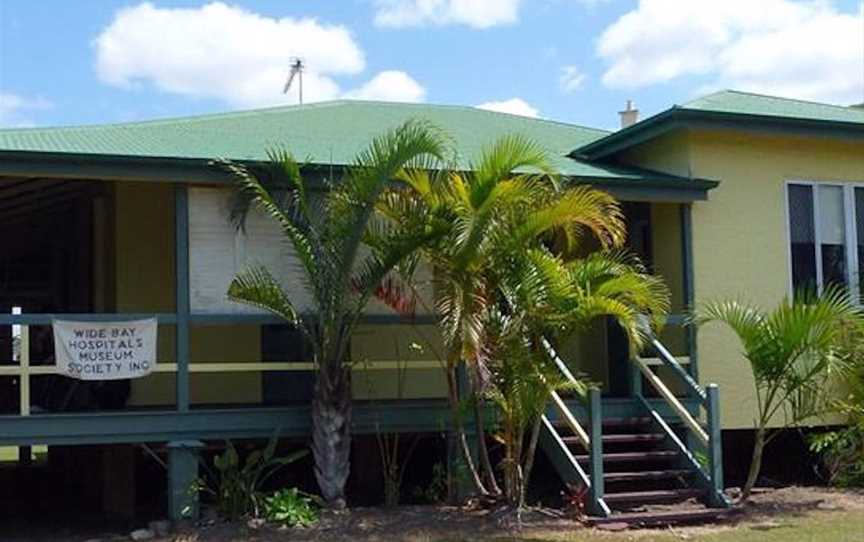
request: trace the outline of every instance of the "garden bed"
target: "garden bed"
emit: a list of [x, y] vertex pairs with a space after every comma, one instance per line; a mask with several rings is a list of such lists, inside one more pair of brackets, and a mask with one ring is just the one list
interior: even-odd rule
[[[780, 542], [799, 540], [851, 541], [861, 540], [864, 532], [864, 492], [826, 490], [822, 488], [790, 487], [785, 489], [758, 491], [752, 501], [731, 518], [719, 524], [655, 529], [632, 529], [625, 532], [606, 532], [585, 527], [580, 523], [549, 510], [529, 511], [524, 516], [522, 529], [515, 529], [511, 517], [484, 510], [469, 510], [445, 506], [414, 506], [388, 510], [380, 508], [357, 508], [341, 514], [324, 513], [317, 526], [303, 529], [287, 529], [269, 525], [255, 527], [243, 522], [232, 524], [217, 522], [186, 528], [167, 538], [155, 539], [161, 542], [209, 542], [354, 541], [465, 541], [489, 539], [503, 541], [542, 540], [546, 541], [665, 540], [714, 540], [723, 541], [776, 540]], [[45, 532], [43, 537], [35, 536], [18, 540], [70, 540], [78, 542], [94, 538], [104, 542], [111, 540], [129, 540], [128, 534], [71, 535], [63, 539]]]

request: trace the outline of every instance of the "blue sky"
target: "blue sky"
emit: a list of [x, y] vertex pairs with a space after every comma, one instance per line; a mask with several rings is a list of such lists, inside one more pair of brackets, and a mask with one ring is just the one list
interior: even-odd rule
[[728, 0], [370, 0], [308, 1], [244, 0], [222, 3], [158, 0], [146, 3], [132, 1], [0, 0], [0, 125], [13, 126], [96, 123], [135, 120], [296, 103], [296, 94], [280, 94], [291, 56], [303, 56], [308, 66], [304, 90], [308, 102], [342, 97], [472, 105], [606, 128], [617, 126], [617, 112], [630, 97], [645, 115], [723, 87], [845, 104], [864, 100], [864, 20], [860, 1]]

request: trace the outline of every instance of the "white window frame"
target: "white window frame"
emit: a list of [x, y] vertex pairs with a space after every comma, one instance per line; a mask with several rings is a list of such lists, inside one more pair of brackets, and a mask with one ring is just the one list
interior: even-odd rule
[[859, 263], [857, 231], [857, 211], [855, 204], [855, 188], [864, 188], [864, 182], [854, 181], [790, 179], [784, 182], [783, 189], [783, 196], [785, 215], [786, 246], [788, 274], [788, 289], [790, 300], [794, 294], [793, 273], [789, 200], [789, 185], [808, 186], [812, 188], [814, 220], [814, 235], [817, 290], [820, 296], [823, 290], [823, 279], [821, 237], [821, 222], [818, 187], [823, 186], [832, 186], [841, 188], [843, 192], [845, 247], [847, 274], [846, 278], [851, 298], [860, 301], [859, 281], [856, 276], [859, 268]]

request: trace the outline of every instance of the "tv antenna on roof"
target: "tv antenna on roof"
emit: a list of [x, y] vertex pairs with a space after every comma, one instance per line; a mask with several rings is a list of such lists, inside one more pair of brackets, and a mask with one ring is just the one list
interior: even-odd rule
[[283, 94], [287, 94], [296, 78], [298, 79], [299, 100], [299, 104], [303, 105], [303, 78], [304, 62], [302, 58], [296, 57], [291, 57], [290, 61], [291, 63], [289, 75], [283, 90]]

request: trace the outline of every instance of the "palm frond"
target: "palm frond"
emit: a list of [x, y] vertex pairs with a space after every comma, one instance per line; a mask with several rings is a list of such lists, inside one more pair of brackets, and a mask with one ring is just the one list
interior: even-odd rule
[[370, 146], [359, 154], [346, 179], [332, 192], [328, 212], [328, 224], [325, 244], [334, 247], [335, 264], [341, 271], [343, 284], [347, 286], [367, 225], [384, 191], [400, 174], [404, 169], [420, 164], [424, 167], [433, 167], [432, 161], [444, 159], [447, 153], [446, 139], [440, 131], [428, 123], [412, 120], [374, 139]]
[[587, 186], [579, 186], [564, 191], [560, 196], [556, 196], [544, 206], [532, 211], [513, 233], [513, 244], [517, 246], [548, 231], [560, 230], [567, 233], [568, 238], [575, 239], [579, 237], [580, 231], [584, 229], [591, 233], [594, 238], [598, 240], [603, 248], [619, 247], [624, 241], [626, 229], [622, 211], [614, 198], [606, 193]]
[[291, 300], [277, 279], [264, 267], [259, 266], [247, 269], [237, 274], [230, 284], [227, 296], [232, 301], [248, 305], [268, 311], [294, 325], [305, 329], [305, 327]]

